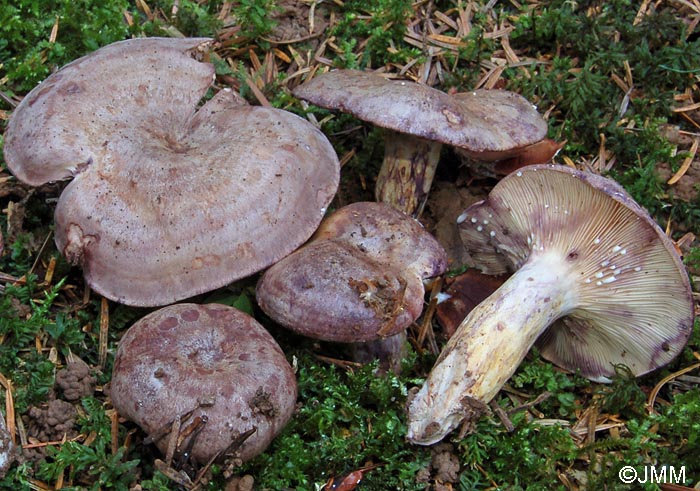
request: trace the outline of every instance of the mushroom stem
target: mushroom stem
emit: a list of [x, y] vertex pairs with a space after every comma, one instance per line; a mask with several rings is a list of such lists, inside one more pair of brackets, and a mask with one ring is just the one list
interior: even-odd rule
[[405, 330], [396, 334], [366, 342], [349, 343], [348, 348], [351, 359], [355, 362], [366, 364], [378, 360], [378, 366], [375, 373], [380, 374], [386, 374], [390, 372], [399, 375], [401, 371], [401, 361], [407, 356], [407, 336]]
[[496, 291], [470, 312], [446, 345], [424, 384], [409, 407], [408, 417], [409, 421], [408, 439], [415, 444], [428, 445], [438, 442], [463, 421], [471, 418], [493, 398], [518, 367], [539, 335], [555, 320], [569, 313], [576, 306], [572, 277], [565, 272], [570, 270], [561, 256], [553, 252], [537, 254], [533, 252], [527, 262]]
[[415, 212], [428, 193], [430, 189], [440, 155], [441, 143], [426, 140], [405, 134], [387, 130], [385, 137], [385, 156], [376, 181], [375, 196], [377, 201], [384, 202], [405, 213], [411, 215]]

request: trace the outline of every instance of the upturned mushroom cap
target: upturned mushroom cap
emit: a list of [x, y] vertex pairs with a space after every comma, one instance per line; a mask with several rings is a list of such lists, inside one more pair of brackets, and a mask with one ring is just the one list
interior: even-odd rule
[[459, 217], [462, 238], [477, 265], [492, 273], [514, 272], [496, 291], [470, 311], [443, 349], [430, 374], [409, 406], [408, 440], [425, 446], [440, 440], [463, 421], [477, 416], [511, 376], [539, 337], [542, 355], [567, 369], [574, 370], [595, 381], [607, 382], [620, 364], [627, 366], [633, 375], [641, 375], [671, 361], [685, 345], [693, 325], [693, 305], [687, 273], [671, 242], [641, 207], [617, 184], [606, 178], [560, 166], [539, 165], [526, 167], [500, 181], [485, 200], [471, 206]]
[[360, 202], [343, 207], [323, 221], [312, 241], [274, 265], [265, 272], [257, 286], [256, 295], [259, 305], [276, 322], [298, 333], [321, 340], [350, 343], [369, 341], [401, 332], [421, 314], [423, 308], [424, 294], [423, 279], [440, 274], [446, 269], [446, 256], [441, 246], [417, 221], [383, 203]]
[[[296, 402], [296, 379], [282, 351], [268, 332], [251, 317], [231, 307], [215, 304], [177, 304], [160, 309], [137, 321], [121, 339], [115, 360], [110, 391], [113, 405], [121, 415], [136, 423], [153, 438], [161, 451], [166, 452], [170, 434], [157, 437], [158, 432], [181, 416], [183, 428], [198, 417], [206, 416], [206, 422], [197, 434], [190, 456], [201, 465], [229, 447], [237, 437], [255, 427], [255, 432], [246, 439], [238, 450], [242, 460], [246, 461], [263, 452], [291, 418]], [[185, 416], [194, 410], [190, 417]]]
[[482, 271], [492, 274], [517, 271], [532, 256], [554, 250], [562, 257], [571, 277], [575, 307], [546, 331], [538, 342], [542, 356], [563, 367], [596, 381], [609, 381], [618, 364], [626, 365], [634, 375], [642, 375], [670, 362], [683, 348], [691, 332], [694, 316], [691, 288], [685, 268], [672, 242], [647, 213], [616, 182], [598, 175], [556, 165], [527, 166], [499, 181], [486, 200], [470, 207], [460, 217], [463, 242]]
[[509, 150], [526, 146], [542, 140], [546, 136], [547, 124], [530, 102], [518, 94], [501, 90], [478, 90], [454, 95], [450, 95], [422, 84], [406, 81], [389, 80], [376, 73], [351, 70], [334, 70], [317, 76], [294, 89], [293, 94], [316, 105], [349, 113], [362, 120], [397, 132], [462, 148], [476, 154]]
[[125, 304], [149, 306], [166, 304], [217, 288], [263, 269], [304, 243], [317, 227], [338, 186], [339, 159], [325, 136], [308, 122], [288, 112], [270, 108], [248, 106], [230, 90], [222, 90], [198, 110], [198, 104], [213, 82], [214, 67], [195, 58], [208, 47], [208, 39], [133, 39], [109, 45], [64, 67], [28, 94], [11, 115], [4, 147], [8, 167], [20, 179], [33, 184], [74, 176], [73, 180], [65, 189], [56, 208], [56, 244], [70, 262], [82, 265], [87, 283], [100, 294]]

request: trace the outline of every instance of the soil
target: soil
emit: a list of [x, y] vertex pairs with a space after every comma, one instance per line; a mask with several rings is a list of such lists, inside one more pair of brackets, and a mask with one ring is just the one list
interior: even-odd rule
[[311, 39], [322, 34], [328, 26], [328, 11], [320, 4], [309, 4], [292, 0], [284, 0], [277, 3], [277, 10], [271, 17], [276, 24], [269, 36], [269, 39], [277, 43], [288, 43], [305, 39]]
[[458, 483], [460, 467], [459, 459], [455, 452], [454, 446], [450, 443], [441, 443], [434, 446], [431, 450], [431, 460], [428, 466], [418, 473], [417, 479], [419, 482], [432, 483], [431, 489], [435, 491], [447, 491], [453, 489], [452, 484]]
[[57, 371], [56, 376], [56, 384], [61, 390], [66, 401], [73, 402], [80, 400], [82, 398], [93, 394], [96, 386], [96, 379], [91, 373], [90, 367], [83, 361], [78, 358], [74, 358], [73, 360], [69, 361], [66, 367]]
[[75, 425], [78, 414], [76, 407], [72, 404], [66, 401], [59, 399], [54, 399], [43, 405], [30, 408], [28, 415], [24, 421], [29, 437], [38, 442], [49, 442], [72, 438], [78, 435]]

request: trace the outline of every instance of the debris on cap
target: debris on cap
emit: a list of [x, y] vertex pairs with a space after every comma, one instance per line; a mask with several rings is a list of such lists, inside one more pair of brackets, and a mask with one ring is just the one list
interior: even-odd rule
[[446, 269], [446, 255], [441, 246], [417, 221], [383, 203], [360, 202], [343, 207], [323, 221], [312, 241], [269, 268], [258, 282], [256, 296], [259, 306], [276, 322], [300, 334], [321, 340], [350, 343], [365, 342], [394, 335], [402, 331], [419, 316], [423, 309], [424, 293], [423, 279], [441, 274]]
[[203, 465], [213, 458], [222, 457], [241, 435], [251, 433], [235, 450], [238, 458], [245, 462], [263, 452], [274, 438], [290, 420], [295, 407], [297, 393], [295, 376], [281, 349], [269, 333], [250, 316], [228, 306], [216, 304], [199, 305], [183, 303], [162, 308], [137, 321], [121, 339], [115, 359], [110, 388], [111, 401], [119, 414], [139, 425], [165, 454], [173, 421], [180, 417], [182, 429], [198, 421], [198, 432], [177, 438], [184, 440], [175, 451]]

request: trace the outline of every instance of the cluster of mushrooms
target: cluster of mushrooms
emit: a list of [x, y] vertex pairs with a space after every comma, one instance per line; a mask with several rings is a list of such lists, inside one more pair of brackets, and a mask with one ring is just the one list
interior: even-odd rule
[[[443, 144], [475, 160], [494, 162], [495, 174], [505, 175], [486, 199], [469, 207], [457, 220], [464, 246], [485, 274], [511, 274], [507, 281], [466, 316], [408, 409], [408, 440], [425, 445], [439, 441], [466, 419], [476, 417], [509, 378], [535, 342], [546, 359], [596, 381], [606, 382], [620, 363], [639, 376], [671, 361], [690, 336], [693, 317], [690, 283], [672, 242], [620, 186], [605, 178], [547, 162], [560, 147], [546, 138], [547, 125], [532, 105], [516, 94], [498, 90], [450, 95], [413, 82], [389, 80], [377, 74], [341, 69], [322, 74], [296, 88], [293, 94], [316, 105], [344, 111], [386, 129], [385, 158], [377, 181], [376, 202], [360, 202], [326, 213], [339, 185], [340, 165], [331, 143], [313, 124], [287, 111], [249, 105], [230, 89], [213, 90], [214, 68], [207, 60], [211, 39], [143, 38], [111, 44], [61, 68], [27, 95], [12, 114], [3, 145], [8, 167], [17, 178], [32, 185], [72, 178], [60, 196], [55, 213], [55, 242], [61, 254], [82, 268], [87, 285], [105, 297], [127, 305], [161, 307], [137, 322], [123, 335], [116, 356], [109, 396], [120, 415], [138, 424], [165, 455], [178, 452], [203, 465], [233, 450], [245, 462], [263, 451], [293, 415], [297, 394], [294, 371], [276, 341], [253, 317], [226, 305], [181, 302], [262, 271], [255, 294], [260, 307], [273, 321], [302, 335], [342, 343], [401, 343], [406, 329], [423, 313], [425, 281], [445, 273], [448, 261], [444, 248], [411, 216], [424, 205]], [[172, 432], [184, 435], [173, 448]]]

